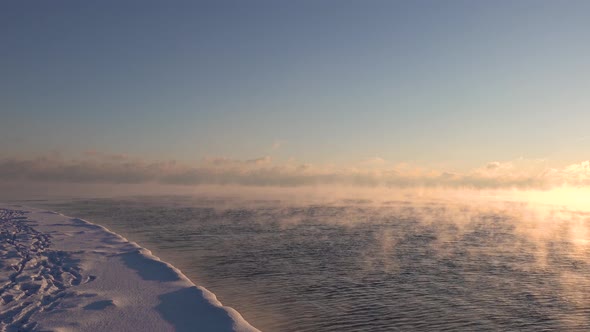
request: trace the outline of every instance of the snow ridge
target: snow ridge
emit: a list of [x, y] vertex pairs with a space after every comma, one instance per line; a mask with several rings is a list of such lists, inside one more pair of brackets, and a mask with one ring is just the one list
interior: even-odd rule
[[146, 249], [101, 226], [76, 218], [70, 218], [54, 212], [34, 209], [23, 210], [18, 208], [0, 208], [0, 332], [33, 331], [259, 331], [246, 322], [237, 311], [221, 304], [211, 292], [194, 284], [176, 268], [154, 256]]

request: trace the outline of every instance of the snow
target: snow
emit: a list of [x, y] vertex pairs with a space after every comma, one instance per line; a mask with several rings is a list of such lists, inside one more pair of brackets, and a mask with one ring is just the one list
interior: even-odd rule
[[13, 205], [0, 205], [0, 332], [37, 330], [44, 331], [259, 331], [244, 320], [238, 312], [221, 304], [211, 292], [194, 284], [177, 269], [153, 255], [149, 251], [101, 226], [80, 219], [72, 218], [54, 212]]

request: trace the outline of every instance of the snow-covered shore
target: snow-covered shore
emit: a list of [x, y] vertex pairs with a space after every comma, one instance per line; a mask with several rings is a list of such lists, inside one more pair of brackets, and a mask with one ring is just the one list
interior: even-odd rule
[[15, 205], [0, 205], [0, 331], [134, 331], [259, 331], [244, 320], [238, 312], [221, 304], [211, 292], [194, 284], [176, 268], [152, 255], [149, 251], [101, 226], [80, 219], [72, 218], [53, 212]]

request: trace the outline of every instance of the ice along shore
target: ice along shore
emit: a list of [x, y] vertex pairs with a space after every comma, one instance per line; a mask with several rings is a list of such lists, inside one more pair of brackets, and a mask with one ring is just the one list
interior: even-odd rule
[[54, 212], [15, 205], [0, 204], [0, 332], [37, 330], [49, 331], [259, 331], [242, 318], [236, 310], [222, 305], [210, 291], [194, 284], [176, 268], [154, 256], [148, 250], [101, 226], [80, 219], [68, 217]]

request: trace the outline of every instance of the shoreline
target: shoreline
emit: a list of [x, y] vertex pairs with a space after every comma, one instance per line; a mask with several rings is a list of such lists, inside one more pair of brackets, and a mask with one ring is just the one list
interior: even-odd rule
[[[40, 283], [46, 292], [26, 294], [16, 300], [0, 302], [0, 315], [7, 316], [5, 308], [19, 306], [13, 302], [37, 296], [41, 304], [51, 291], [59, 293], [62, 300], [53, 301], [51, 310], [40, 306], [31, 308], [26, 324], [35, 323], [35, 327], [50, 328], [66, 331], [72, 328], [76, 330], [100, 330], [100, 324], [73, 324], [74, 326], [54, 326], [60, 321], [52, 318], [63, 317], [65, 312], [91, 320], [87, 308], [99, 307], [103, 319], [114, 318], [109, 325], [116, 327], [118, 317], [121, 324], [118, 329], [129, 331], [138, 331], [158, 326], [157, 330], [186, 331], [192, 330], [209, 331], [259, 331], [248, 323], [238, 311], [221, 303], [211, 291], [194, 283], [176, 267], [154, 255], [151, 251], [101, 225], [83, 219], [70, 217], [57, 212], [16, 204], [0, 204], [0, 211], [11, 211], [20, 215], [0, 219], [1, 228], [9, 221], [18, 228], [18, 223], [32, 225], [20, 229], [23, 239], [43, 235], [52, 243], [41, 250], [34, 249], [40, 260], [25, 259], [32, 255], [27, 251], [21, 272], [32, 269], [29, 273], [34, 276], [44, 269], [43, 265], [51, 264], [51, 256], [56, 252], [55, 247], [60, 255], [69, 257], [65, 265], [77, 275], [87, 275], [87, 283], [77, 280], [59, 292], [45, 286], [47, 282], [44, 278]], [[75, 296], [83, 297], [87, 294], [111, 298], [82, 305], [90, 301], [76, 301]], [[16, 324], [3, 326], [1, 331], [26, 327], [16, 311], [13, 315]], [[19, 281], [20, 276], [13, 276], [14, 272], [8, 278], [15, 289], [22, 289], [18, 282], [26, 282], [26, 277]], [[72, 308], [57, 310], [63, 302], [82, 302]], [[129, 321], [140, 322], [148, 318], [150, 324], [128, 325]], [[10, 270], [2, 269], [0, 277], [4, 277]], [[70, 294], [74, 287], [85, 293], [75, 292]], [[42, 260], [41, 268], [35, 264]], [[48, 281], [55, 284], [50, 275]], [[134, 284], [129, 290], [126, 286]], [[4, 255], [9, 251], [3, 250]]]

